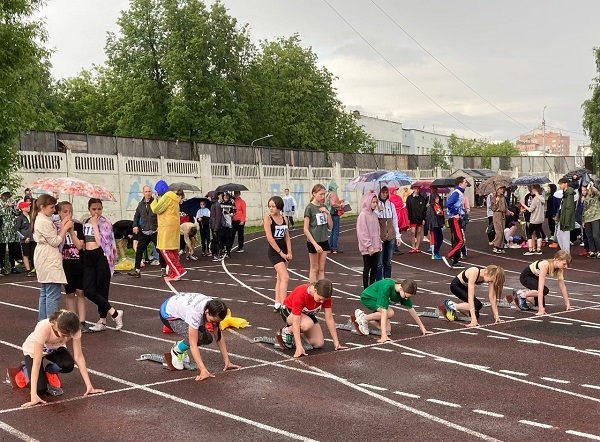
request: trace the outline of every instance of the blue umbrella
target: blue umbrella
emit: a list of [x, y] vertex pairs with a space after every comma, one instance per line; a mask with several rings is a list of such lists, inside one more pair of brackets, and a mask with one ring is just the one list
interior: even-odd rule
[[212, 202], [208, 198], [202, 197], [195, 197], [183, 201], [181, 205], [180, 204], [180, 209], [191, 217], [196, 217], [197, 212], [199, 209], [200, 201], [204, 201], [206, 204], [206, 208], [210, 208]]

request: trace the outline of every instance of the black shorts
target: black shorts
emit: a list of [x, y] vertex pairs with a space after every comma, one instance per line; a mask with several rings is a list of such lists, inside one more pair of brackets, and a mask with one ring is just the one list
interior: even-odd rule
[[[534, 274], [531, 270], [529, 266], [521, 272], [520, 277], [520, 283], [525, 287], [530, 290], [538, 290], [539, 281], [539, 277]], [[548, 295], [549, 291], [548, 287], [544, 286], [543, 291], [544, 296]]]
[[[328, 241], [322, 241], [324, 242], [320, 242], [316, 243], [324, 250], [322, 251], [328, 251], [330, 250], [329, 243]], [[310, 241], [307, 241], [307, 248], [309, 253], [312, 254], [317, 253], [316, 249]]]
[[27, 243], [22, 242], [21, 244], [22, 248], [22, 255], [25, 257], [33, 257], [34, 251], [37, 242], [31, 241]]
[[[282, 307], [280, 310], [280, 314], [286, 324], [287, 324], [287, 319], [291, 313], [290, 309], [286, 307]], [[314, 314], [309, 314], [305, 316], [308, 316], [316, 325], [318, 322], [318, 320]]]
[[[269, 245], [268, 250], [268, 256], [269, 260], [273, 266], [282, 262], [286, 262], [286, 260], [279, 254]], [[281, 243], [276, 241], [277, 244], [283, 253], [287, 254], [287, 245], [285, 242]]]
[[530, 223], [527, 227], [527, 232], [528, 237], [531, 237], [535, 232], [537, 240], [538, 239], [543, 239], [542, 234], [542, 224], [538, 224]]
[[65, 274], [67, 280], [67, 284], [64, 285], [66, 294], [75, 293], [76, 290], [83, 290], [83, 265], [81, 259], [79, 260], [63, 260], [63, 266]]

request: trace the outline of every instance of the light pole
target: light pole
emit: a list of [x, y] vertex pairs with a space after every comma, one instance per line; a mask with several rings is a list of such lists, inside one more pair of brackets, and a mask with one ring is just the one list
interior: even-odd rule
[[274, 135], [270, 134], [265, 136], [264, 136], [254, 140], [251, 143], [251, 147], [253, 147], [255, 142], [261, 140], [272, 137]]
[[543, 109], [542, 128], [542, 139], [543, 155], [547, 154], [546, 153], [545, 144], [545, 110], [547, 106], [545, 105]]

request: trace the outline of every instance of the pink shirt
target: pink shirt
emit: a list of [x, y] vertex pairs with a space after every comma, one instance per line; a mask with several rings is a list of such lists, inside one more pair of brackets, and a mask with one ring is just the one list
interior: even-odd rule
[[[33, 358], [35, 345], [37, 343], [43, 344], [43, 356], [47, 355], [51, 353], [55, 350], [61, 347], [66, 347], [66, 342], [72, 338], [57, 337], [52, 328], [52, 325], [48, 319], [45, 319], [37, 323], [35, 329], [27, 338], [23, 345], [23, 353]], [[81, 331], [78, 331], [74, 337], [80, 339], [81, 337]]]

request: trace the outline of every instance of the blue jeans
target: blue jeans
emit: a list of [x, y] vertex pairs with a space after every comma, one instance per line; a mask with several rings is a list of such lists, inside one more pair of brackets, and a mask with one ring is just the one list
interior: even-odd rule
[[58, 283], [41, 283], [40, 295], [39, 304], [38, 321], [46, 319], [53, 313], [58, 310], [58, 304], [61, 294], [61, 285]]
[[339, 226], [340, 218], [338, 215], [331, 215], [332, 221], [332, 229], [329, 238], [329, 246], [331, 251], [337, 251], [338, 249]]
[[376, 280], [378, 281], [385, 278], [391, 278], [391, 264], [395, 240], [391, 240], [387, 241], [382, 241], [382, 250], [379, 254], [379, 258], [377, 268], [376, 276]]

